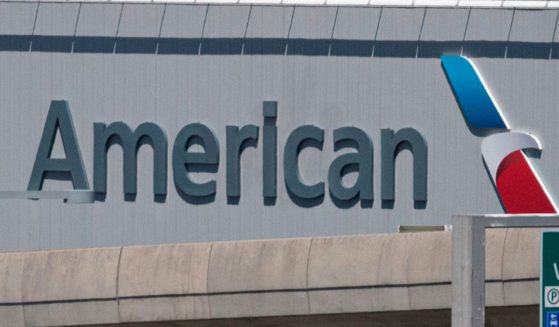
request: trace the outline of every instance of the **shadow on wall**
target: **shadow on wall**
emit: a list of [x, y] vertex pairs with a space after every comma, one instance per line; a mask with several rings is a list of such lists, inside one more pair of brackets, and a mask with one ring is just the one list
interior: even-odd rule
[[437, 58], [444, 54], [463, 54], [473, 57], [504, 58], [554, 59], [559, 59], [559, 44], [555, 43], [490, 41], [387, 41], [324, 39], [250, 38], [162, 38], [122, 37], [58, 36], [0, 35], [0, 51], [32, 52], [147, 54], [200, 55], [284, 55], [368, 57], [425, 58]]

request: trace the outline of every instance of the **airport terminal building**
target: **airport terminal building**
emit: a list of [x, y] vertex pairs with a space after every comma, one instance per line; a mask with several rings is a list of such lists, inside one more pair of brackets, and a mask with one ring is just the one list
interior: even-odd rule
[[[450, 326], [454, 299], [452, 242], [457, 236], [452, 216], [500, 214], [557, 214], [559, 143], [559, 1], [382, 0], [26, 1], [7, 0], [0, 4], [0, 326]], [[536, 326], [540, 300], [540, 228], [501, 228], [484, 231], [486, 326]]]

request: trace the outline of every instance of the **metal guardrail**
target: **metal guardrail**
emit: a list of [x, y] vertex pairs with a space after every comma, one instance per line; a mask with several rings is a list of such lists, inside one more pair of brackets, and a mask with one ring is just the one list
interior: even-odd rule
[[84, 0], [0, 0], [0, 2], [75, 2], [98, 3], [161, 3], [184, 4], [243, 4], [250, 5], [255, 4], [259, 5], [322, 6], [353, 6], [376, 7], [382, 6], [397, 7], [458, 7], [503, 8], [549, 9], [559, 8], [559, 0]]

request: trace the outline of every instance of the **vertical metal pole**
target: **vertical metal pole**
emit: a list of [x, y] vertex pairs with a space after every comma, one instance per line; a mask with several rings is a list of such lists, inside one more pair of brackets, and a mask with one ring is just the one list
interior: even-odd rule
[[452, 327], [485, 327], [485, 220], [483, 217], [461, 216], [453, 216], [452, 221]]

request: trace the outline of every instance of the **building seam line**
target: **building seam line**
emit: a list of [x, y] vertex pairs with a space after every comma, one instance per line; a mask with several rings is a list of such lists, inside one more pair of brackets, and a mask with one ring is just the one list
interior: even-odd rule
[[374, 57], [375, 50], [376, 46], [376, 42], [379, 29], [382, 17], [383, 9], [383, 7], [381, 7], [380, 10], [376, 28], [373, 40], [373, 48], [371, 53], [371, 57]]
[[[204, 17], [200, 39], [201, 41], [204, 37], [205, 28], [206, 24], [209, 10], [209, 5], [210, 4], [206, 5], [206, 9]], [[200, 42], [198, 50], [198, 55], [201, 55], [202, 47], [202, 42]]]
[[[439, 282], [428, 282], [422, 283], [400, 284], [368, 285], [346, 286], [321, 287], [307, 288], [301, 289], [297, 288], [253, 290], [237, 291], [205, 292], [207, 293], [167, 293], [148, 295], [137, 295], [110, 297], [72, 299], [42, 300], [19, 302], [1, 302], [0, 307], [5, 306], [21, 306], [42, 305], [72, 303], [97, 302], [105, 302], [125, 300], [136, 300], [160, 298], [192, 297], [207, 296], [241, 295], [250, 294], [297, 293], [341, 291], [352, 290], [362, 290], [402, 288], [428, 287], [435, 286], [452, 286], [452, 281], [443, 281]], [[516, 283], [535, 282], [539, 281], [539, 277], [526, 277], [528, 278], [506, 279], [486, 279], [486, 283]]]
[[117, 53], [116, 52], [116, 45], [119, 33], [120, 26], [123, 13], [124, 6], [124, 2], [122, 5], [121, 3], [121, 7], [118, 20], [117, 27], [116, 31], [114, 44], [113, 47], [113, 54]]
[[[37, 6], [36, 8], [34, 20], [32, 28], [31, 36], [34, 36], [35, 32], [36, 25], [38, 17], [39, 12], [40, 2], [37, 2]], [[31, 52], [33, 47], [33, 38], [31, 38], [29, 49], [29, 52]]]
[[331, 56], [332, 43], [334, 38], [334, 34], [336, 26], [339, 10], [340, 7], [338, 6], [337, 5], [336, 10], [334, 20], [331, 33], [330, 39], [328, 52], [328, 56]]
[[167, 3], [165, 3], [164, 6], [162, 15], [159, 30], [157, 44], [155, 54], [157, 55], [159, 52], [159, 40], [161, 39], [162, 31], [163, 26], [166, 12], [167, 7]]
[[309, 273], [310, 259], [313, 242], [315, 238], [313, 237], [312, 237], [309, 242], [309, 248], [307, 252], [306, 273], [306, 287], [307, 307], [307, 313], [310, 314], [312, 313], [311, 304], [309, 290]]
[[[211, 242], [210, 245], [210, 249], [208, 255], [208, 260], [206, 272], [206, 294], [209, 294], [209, 290], [210, 284], [209, 286], [210, 276], [210, 271], [211, 259], [213, 251], [214, 243], [216, 242]], [[211, 319], [212, 317], [212, 313], [210, 301], [208, 296], [207, 302], [208, 300], [208, 318]]]
[[115, 297], [117, 307], [118, 319], [119, 323], [120, 322], [122, 321], [121, 317], [120, 306], [120, 293], [119, 286], [120, 274], [121, 260], [124, 246], [121, 246], [119, 250], [118, 261], [117, 261], [116, 282], [116, 299]]
[[80, 16], [82, 6], [82, 2], [80, 2], [78, 8], [78, 10], [76, 19], [74, 28], [73, 37], [74, 38], [72, 41], [71, 53], [75, 52], [74, 51], [74, 46], [75, 38], [77, 34], [77, 30]]
[[550, 51], [549, 60], [551, 60], [553, 56], [553, 45], [556, 33], [559, 20], [559, 9], [557, 12], [557, 16], [555, 22], [555, 24], [552, 36], [550, 43], [551, 43]]

